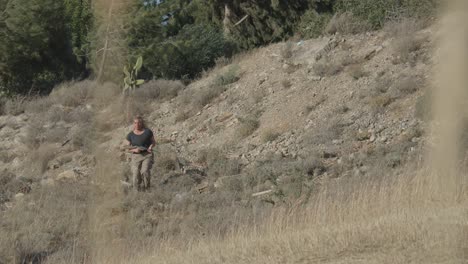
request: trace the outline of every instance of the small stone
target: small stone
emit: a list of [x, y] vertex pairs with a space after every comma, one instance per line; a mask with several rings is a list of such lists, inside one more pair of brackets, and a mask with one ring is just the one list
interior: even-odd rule
[[18, 193], [15, 195], [15, 199], [17, 200], [21, 200], [24, 196], [24, 193]]
[[374, 142], [376, 139], [375, 133], [374, 135], [373, 133], [369, 139], [370, 142]]
[[321, 81], [322, 79], [322, 77], [320, 76], [311, 76], [309, 79], [312, 81]]

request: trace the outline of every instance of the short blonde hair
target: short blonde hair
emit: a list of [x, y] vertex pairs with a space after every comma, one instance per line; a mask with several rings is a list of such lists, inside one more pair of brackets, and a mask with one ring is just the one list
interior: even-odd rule
[[142, 127], [145, 128], [146, 128], [146, 125], [144, 120], [142, 116], [140, 115], [136, 115], [134, 118], [134, 120], [137, 120], [141, 122], [142, 123]]

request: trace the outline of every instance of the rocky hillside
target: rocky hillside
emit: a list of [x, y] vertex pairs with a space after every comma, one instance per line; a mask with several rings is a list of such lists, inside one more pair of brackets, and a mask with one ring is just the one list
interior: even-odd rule
[[[122, 101], [119, 96], [119, 88], [112, 84], [97, 85], [88, 81], [62, 85], [47, 98], [19, 99], [5, 102], [0, 120], [0, 206], [5, 218], [0, 223], [3, 228], [0, 233], [15, 240], [21, 249], [15, 251], [10, 240], [1, 240], [0, 262], [12, 260], [13, 256], [30, 257], [66, 255], [63, 247], [87, 225], [85, 219], [77, 220], [73, 230], [62, 230], [66, 225], [43, 226], [32, 218], [57, 221], [51, 212], [58, 208], [43, 204], [47, 199], [38, 199], [45, 190], [51, 195], [70, 188], [81, 195], [97, 182], [96, 162], [104, 155], [120, 153], [119, 147], [130, 128], [126, 123], [132, 114], [141, 113], [155, 133], [158, 143], [151, 190], [147, 193], [123, 195], [112, 207], [112, 215], [125, 215], [133, 220], [142, 237], [194, 236], [216, 232], [221, 234], [233, 227], [274, 207], [305, 203], [323, 179], [337, 180], [352, 177], [377, 177], [398, 173], [409, 164], [418, 164], [422, 155], [425, 122], [430, 114], [427, 94], [433, 62], [430, 54], [434, 41], [431, 28], [423, 28], [414, 21], [405, 21], [400, 24], [390, 25], [383, 31], [354, 35], [335, 35], [309, 40], [297, 40], [263, 47], [230, 59], [219, 60], [217, 67], [205, 73], [203, 77], [187, 86], [175, 81], [150, 81], [138, 90], [131, 101]], [[120, 175], [123, 189], [129, 173], [122, 153], [120, 163], [106, 168]], [[63, 195], [73, 203], [86, 208], [90, 197]], [[30, 228], [32, 223], [49, 236], [37, 237], [20, 230]], [[42, 208], [46, 216], [20, 216], [31, 207]], [[235, 213], [246, 218], [233, 219], [229, 217]]]

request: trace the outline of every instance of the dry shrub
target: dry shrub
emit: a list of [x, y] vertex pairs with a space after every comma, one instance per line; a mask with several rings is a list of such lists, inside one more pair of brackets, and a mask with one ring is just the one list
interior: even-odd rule
[[176, 123], [185, 121], [186, 120], [192, 116], [191, 111], [183, 109], [179, 109], [177, 112], [175, 117], [175, 121]]
[[27, 169], [29, 170], [31, 176], [36, 176], [41, 175], [47, 170], [48, 166], [48, 162], [54, 158], [57, 150], [55, 146], [49, 144], [45, 144], [40, 146], [36, 149], [32, 150], [28, 153], [28, 158], [27, 158], [30, 163]]
[[392, 47], [395, 58], [393, 63], [401, 63], [412, 62], [416, 59], [414, 52], [418, 51], [421, 47], [425, 39], [418, 38], [415, 33], [423, 27], [420, 21], [413, 19], [407, 18], [400, 21], [394, 21], [387, 23], [384, 30], [386, 31], [388, 37], [392, 37]]
[[225, 86], [217, 85], [209, 85], [197, 91], [192, 99], [191, 104], [193, 108], [198, 110], [202, 108], [206, 105], [208, 104], [220, 95], [226, 90]]
[[33, 114], [38, 114], [46, 112], [50, 109], [53, 103], [53, 101], [48, 97], [36, 97], [38, 98], [33, 98], [27, 102], [26, 106], [25, 107], [25, 112]]
[[239, 118], [240, 124], [240, 125], [237, 130], [237, 135], [240, 140], [249, 136], [254, 132], [255, 132], [260, 125], [260, 124], [257, 118], [252, 117], [249, 117], [245, 118]]
[[42, 120], [38, 119], [33, 119], [27, 124], [26, 129], [25, 136], [21, 138], [22, 143], [26, 145], [30, 150], [38, 148], [43, 141], [44, 143], [44, 133], [46, 129], [44, 128]]
[[433, 113], [432, 105], [433, 97], [432, 92], [428, 91], [427, 90], [424, 94], [417, 99], [415, 107], [415, 111], [414, 116], [419, 119], [425, 121], [432, 119]]
[[416, 76], [408, 76], [402, 75], [396, 80], [394, 85], [395, 95], [393, 96], [401, 97], [416, 92], [421, 85], [421, 83], [420, 79]]
[[264, 131], [261, 136], [262, 140], [264, 143], [273, 141], [281, 135], [281, 133], [272, 129], [267, 129], [269, 130]]
[[387, 94], [383, 94], [374, 97], [369, 100], [369, 102], [371, 109], [375, 112], [381, 112], [389, 105], [394, 101], [394, 98], [391, 96]]
[[177, 156], [176, 152], [172, 149], [166, 146], [160, 146], [156, 152], [155, 155], [155, 165], [154, 167], [156, 171], [155, 172], [159, 174], [164, 173], [166, 173], [170, 171], [173, 171], [179, 168], [179, 165]]
[[207, 175], [213, 178], [217, 178], [221, 176], [236, 175], [240, 173], [240, 167], [239, 163], [237, 159], [229, 159], [226, 155], [226, 150], [218, 148], [207, 148], [201, 149], [197, 152], [196, 162], [203, 164], [205, 164], [207, 168]]
[[285, 79], [281, 81], [281, 86], [282, 84], [283, 88], [287, 89], [291, 87], [292, 86], [292, 82], [290, 80], [286, 79]]
[[53, 101], [64, 106], [69, 107], [75, 107], [86, 104], [92, 97], [94, 89], [97, 89], [97, 84], [93, 81], [87, 80], [83, 80], [85, 81], [64, 83], [55, 88], [54, 89], [49, 96]]
[[333, 34], [337, 33], [344, 34], [355, 34], [367, 31], [371, 29], [371, 26], [365, 21], [360, 20], [353, 15], [353, 14], [349, 12], [343, 13], [338, 13], [333, 16], [326, 27], [325, 32], [329, 34]]
[[345, 121], [341, 118], [337, 116], [326, 121], [322, 121], [316, 125], [314, 130], [304, 136], [304, 143], [306, 149], [313, 149], [319, 144], [327, 144], [332, 142], [333, 140], [341, 138], [345, 128], [348, 124], [344, 122]]
[[370, 92], [374, 95], [377, 95], [385, 93], [391, 88], [393, 82], [391, 78], [390, 77], [382, 76], [377, 78], [376, 77], [374, 88], [372, 92]]
[[325, 59], [318, 62], [314, 64], [312, 69], [313, 69], [314, 74], [321, 77], [331, 76], [339, 74], [343, 69], [343, 65], [337, 61], [333, 61], [329, 59]]
[[94, 88], [92, 93], [93, 99], [93, 104], [99, 107], [104, 107], [106, 106], [115, 99], [121, 94], [121, 89], [117, 84], [110, 82], [105, 82], [105, 83], [97, 86], [95, 90]]
[[81, 263], [84, 261], [80, 261], [86, 253], [79, 250], [79, 248], [84, 248], [84, 236], [80, 236], [80, 232], [85, 229], [87, 222], [87, 216], [84, 212], [87, 210], [88, 202], [87, 204], [89, 190], [82, 185], [76, 184], [45, 187], [39, 187], [34, 189], [11, 209], [4, 213], [0, 219], [0, 245], [2, 245], [0, 252], [0, 258], [7, 263], [41, 263], [54, 254], [69, 254], [67, 260], [74, 263]]
[[290, 41], [288, 41], [281, 47], [280, 54], [283, 59], [286, 60], [290, 59], [293, 55], [293, 43]]
[[185, 85], [180, 81], [176, 81], [160, 79], [161, 80], [153, 80], [148, 82], [144, 84], [135, 91], [134, 97], [139, 101], [170, 100], [178, 95], [181, 90], [185, 89]]
[[17, 96], [6, 100], [3, 111], [8, 115], [12, 115], [16, 116], [21, 114], [24, 113], [28, 102], [27, 98], [23, 96]]
[[12, 150], [4, 148], [0, 148], [0, 162], [6, 163], [5, 164], [10, 162], [14, 160], [17, 156], [16, 155]]
[[95, 140], [95, 132], [96, 134], [95, 128], [94, 128], [90, 125], [79, 125], [81, 126], [76, 126], [71, 129], [69, 135], [69, 139], [71, 140], [71, 144], [77, 149], [81, 149], [82, 151], [86, 153], [90, 153], [93, 149], [93, 144]]
[[313, 111], [319, 106], [327, 100], [327, 97], [325, 95], [321, 95], [317, 97], [314, 97], [310, 103], [305, 107], [305, 112], [308, 114]]
[[43, 142], [52, 143], [62, 143], [66, 141], [67, 139], [68, 129], [64, 128], [66, 127], [59, 126], [55, 126], [55, 127], [45, 130], [43, 136]]
[[364, 70], [362, 65], [360, 64], [354, 64], [349, 67], [348, 71], [350, 75], [353, 79], [357, 80], [363, 77], [367, 77], [369, 74], [368, 72]]

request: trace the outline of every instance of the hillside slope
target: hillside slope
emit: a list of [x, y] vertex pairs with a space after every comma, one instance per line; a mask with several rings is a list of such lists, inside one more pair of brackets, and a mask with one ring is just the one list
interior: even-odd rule
[[[420, 169], [428, 136], [424, 131], [430, 124], [429, 89], [433, 68], [434, 28], [422, 28], [412, 20], [386, 27], [384, 31], [349, 36], [335, 35], [312, 40], [273, 44], [221, 62], [203, 77], [187, 86], [175, 81], [150, 81], [138, 90], [130, 101], [120, 98], [118, 86], [111, 84], [98, 85], [89, 81], [67, 84], [57, 88], [49, 97], [28, 101], [11, 101], [4, 106], [8, 115], [0, 116], [1, 174], [0, 205], [4, 218], [0, 220], [0, 262], [41, 259], [47, 263], [194, 263], [228, 263], [372, 263], [382, 259], [390, 263], [454, 263], [446, 257], [454, 252], [458, 261], [463, 259], [463, 251], [459, 247], [466, 230], [465, 206], [441, 203], [434, 207], [419, 206], [427, 197]], [[148, 126], [154, 130], [158, 144], [151, 191], [135, 194], [125, 188], [129, 175], [126, 156], [118, 149], [129, 130], [128, 122], [135, 113], [144, 114]], [[414, 248], [399, 250], [401, 246], [407, 247], [414, 242]], [[414, 200], [414, 192], [425, 193]], [[439, 219], [433, 225], [430, 219]]]

